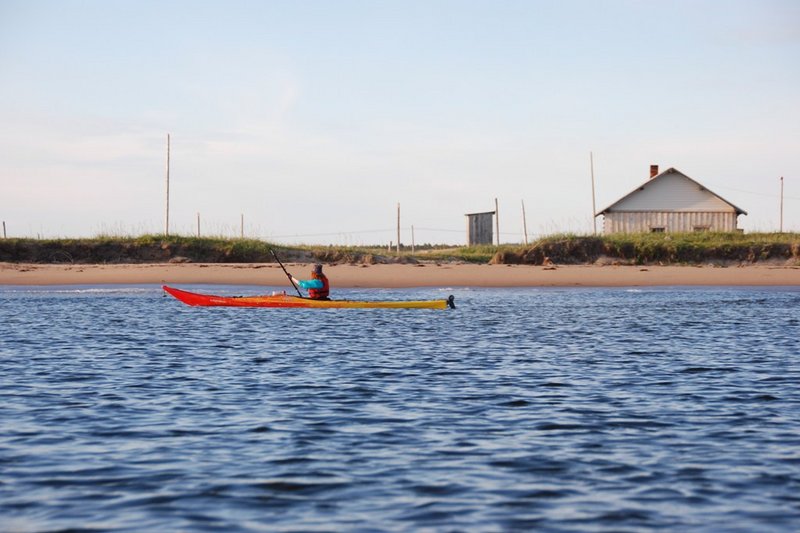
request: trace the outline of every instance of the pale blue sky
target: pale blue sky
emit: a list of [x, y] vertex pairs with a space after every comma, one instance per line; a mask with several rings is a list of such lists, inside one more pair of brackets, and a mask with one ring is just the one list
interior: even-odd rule
[[171, 231], [193, 234], [198, 211], [204, 233], [237, 235], [242, 213], [247, 235], [283, 242], [371, 244], [395, 241], [396, 205], [401, 204], [404, 243], [410, 243], [413, 224], [416, 242], [464, 242], [464, 213], [492, 210], [498, 197], [503, 242], [522, 242], [521, 200], [525, 202], [529, 236], [559, 231], [592, 232], [589, 151], [594, 153], [598, 208], [604, 207], [646, 180], [650, 163], [677, 168], [750, 213], [739, 220], [746, 230], [776, 230], [781, 176], [786, 176], [785, 229], [800, 230], [800, 2], [794, 1], [358, 1], [217, 1], [0, 1], [0, 215], [11, 236], [79, 236], [163, 232], [165, 136], [172, 134]]

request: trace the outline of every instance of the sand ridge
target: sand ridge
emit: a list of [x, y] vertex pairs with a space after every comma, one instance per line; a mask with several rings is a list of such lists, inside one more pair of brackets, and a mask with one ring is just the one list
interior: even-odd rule
[[[699, 266], [626, 266], [566, 265], [540, 266], [436, 263], [430, 264], [327, 265], [324, 269], [334, 288], [483, 287], [678, 286], [800, 286], [800, 266], [751, 265], [734, 267]], [[0, 263], [0, 285], [85, 285], [108, 284], [223, 284], [281, 286], [292, 288], [280, 266], [272, 263], [256, 264], [35, 264]], [[311, 264], [290, 263], [285, 266], [296, 278], [309, 279]]]

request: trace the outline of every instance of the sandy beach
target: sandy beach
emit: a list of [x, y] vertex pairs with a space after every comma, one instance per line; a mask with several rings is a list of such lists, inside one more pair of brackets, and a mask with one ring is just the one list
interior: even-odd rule
[[[800, 285], [800, 267], [767, 265], [732, 267], [698, 266], [597, 266], [591, 265], [545, 266], [452, 264], [430, 264], [331, 265], [324, 268], [333, 287], [352, 288], [460, 287], [545, 287], [660, 286], [786, 286]], [[288, 286], [287, 277], [277, 264], [139, 264], [67, 265], [0, 263], [0, 285], [85, 285], [108, 284], [220, 284]], [[311, 265], [291, 263], [285, 266], [295, 277], [307, 279]]]

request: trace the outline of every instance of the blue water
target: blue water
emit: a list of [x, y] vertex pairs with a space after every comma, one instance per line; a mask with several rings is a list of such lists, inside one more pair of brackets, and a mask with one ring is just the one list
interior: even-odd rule
[[[455, 293], [457, 310], [301, 310], [190, 308], [162, 295], [155, 286], [133, 287], [0, 288], [0, 530], [382, 531], [799, 531], [800, 520], [800, 290], [741, 288], [450, 290], [336, 291], [349, 298], [441, 298]], [[247, 287], [193, 287], [215, 292], [252, 293]]]

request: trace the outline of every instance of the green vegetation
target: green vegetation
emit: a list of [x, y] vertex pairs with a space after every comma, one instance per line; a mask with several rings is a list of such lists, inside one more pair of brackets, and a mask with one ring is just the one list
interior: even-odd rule
[[488, 245], [473, 245], [475, 246], [452, 247], [446, 247], [423, 250], [416, 253], [414, 257], [419, 260], [442, 262], [452, 262], [457, 261], [480, 264], [488, 263], [496, 254], [498, 250], [498, 246]]
[[[270, 244], [262, 241], [250, 239], [201, 238], [176, 236], [166, 237], [155, 235], [145, 235], [132, 238], [100, 236], [95, 238], [38, 240], [32, 239], [8, 239], [0, 240], [0, 261], [46, 263], [118, 263], [171, 262], [191, 261], [216, 263], [259, 262], [268, 262], [273, 260], [269, 250]], [[280, 246], [273, 246], [277, 250], [281, 250]]]
[[103, 236], [83, 239], [0, 239], [0, 262], [58, 263], [149, 263], [172, 262], [229, 263], [265, 263], [274, 261], [270, 251], [272, 247], [285, 262], [357, 263], [371, 264], [395, 262], [450, 262], [524, 264], [660, 264], [751, 263], [769, 261], [800, 263], [800, 234], [792, 233], [714, 233], [658, 234], [652, 233], [602, 236], [556, 235], [543, 238], [529, 245], [485, 246], [456, 247], [430, 244], [416, 247], [413, 255], [409, 247], [403, 247], [400, 254], [383, 246], [346, 247], [332, 246], [282, 246], [255, 239], [203, 238], [176, 236], [145, 235], [131, 238]]
[[792, 233], [714, 233], [699, 232], [680, 234], [649, 233], [645, 234], [620, 234], [605, 236], [556, 235], [544, 238], [527, 247], [500, 251], [494, 261], [502, 263], [543, 264], [548, 263], [573, 264], [603, 262], [634, 264], [696, 264], [709, 262], [728, 263], [752, 263], [762, 261], [800, 261], [800, 234]]

